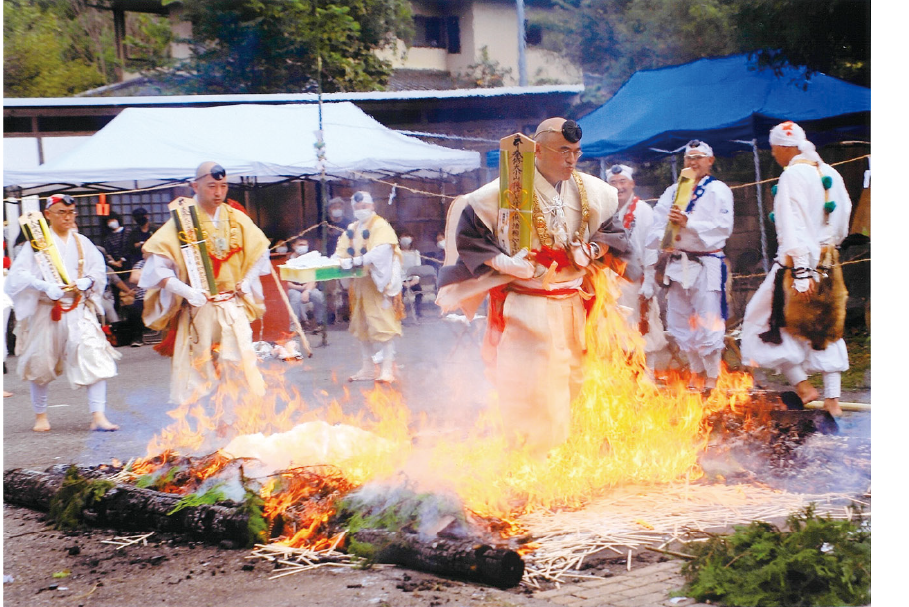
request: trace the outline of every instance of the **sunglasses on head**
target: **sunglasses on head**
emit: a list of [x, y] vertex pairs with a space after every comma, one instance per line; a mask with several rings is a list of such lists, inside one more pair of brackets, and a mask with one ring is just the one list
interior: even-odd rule
[[611, 173], [616, 175], [622, 173], [623, 169], [620, 165], [614, 165], [609, 169]]

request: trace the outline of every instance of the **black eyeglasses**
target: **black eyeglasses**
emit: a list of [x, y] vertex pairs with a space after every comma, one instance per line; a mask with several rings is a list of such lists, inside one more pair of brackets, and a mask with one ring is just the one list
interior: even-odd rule
[[226, 177], [226, 171], [221, 165], [215, 164], [211, 169], [210, 174], [217, 182]]
[[610, 169], [611, 174], [617, 174], [615, 175], [622, 173], [623, 169], [620, 165], [613, 165]]
[[688, 147], [692, 148], [696, 148], [700, 146], [702, 143], [700, 140], [694, 139], [688, 143]]

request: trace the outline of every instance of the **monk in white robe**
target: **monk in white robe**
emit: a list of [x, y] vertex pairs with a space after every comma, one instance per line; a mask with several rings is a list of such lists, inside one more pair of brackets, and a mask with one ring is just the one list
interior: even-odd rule
[[[452, 202], [446, 229], [446, 262], [440, 273], [440, 290], [437, 302], [444, 312], [459, 307], [471, 317], [487, 294], [490, 298], [490, 309], [483, 350], [488, 375], [496, 387], [502, 416], [517, 445], [526, 447], [533, 454], [542, 455], [564, 442], [570, 434], [571, 402], [578, 395], [583, 381], [582, 356], [585, 349], [586, 309], [580, 292], [591, 261], [604, 257], [609, 247], [605, 243], [611, 218], [617, 208], [616, 189], [599, 179], [574, 170], [580, 155], [580, 128], [572, 121], [553, 117], [540, 124], [535, 134], [534, 217], [531, 251], [511, 251], [497, 242], [499, 185], [498, 179]], [[546, 276], [554, 261], [556, 268], [553, 274]]]
[[773, 314], [773, 299], [778, 273], [791, 272], [793, 278], [790, 296], [809, 299], [813, 294], [824, 247], [836, 247], [847, 237], [852, 204], [842, 178], [836, 170], [822, 161], [801, 127], [791, 122], [785, 122], [771, 129], [770, 142], [774, 158], [784, 169], [778, 183], [774, 199], [774, 219], [779, 245], [772, 269], [746, 307], [742, 329], [742, 358], [746, 364], [782, 372], [796, 389], [804, 404], [820, 396], [808, 380], [810, 373], [823, 373], [824, 387], [824, 407], [834, 415], [840, 415], [840, 374], [849, 368], [846, 342], [840, 338], [817, 350], [806, 339], [796, 336], [784, 326], [773, 332], [769, 331]]

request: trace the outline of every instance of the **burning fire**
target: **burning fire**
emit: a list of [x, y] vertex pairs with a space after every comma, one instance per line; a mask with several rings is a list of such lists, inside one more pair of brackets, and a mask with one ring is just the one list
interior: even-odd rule
[[[283, 519], [282, 540], [291, 545], [310, 545], [318, 541], [336, 544], [340, 537], [326, 537], [323, 527], [330, 516], [332, 499], [368, 482], [383, 480], [402, 473], [425, 490], [453, 492], [470, 512], [493, 521], [498, 532], [506, 536], [520, 532], [519, 516], [540, 508], [577, 508], [610, 488], [622, 484], [655, 484], [703, 476], [697, 459], [706, 447], [710, 430], [706, 416], [724, 409], [736, 409], [749, 398], [751, 376], [723, 371], [717, 388], [708, 399], [687, 389], [687, 378], [677, 374], [655, 379], [646, 364], [642, 336], [613, 311], [619, 290], [612, 273], [602, 272], [593, 276], [596, 300], [587, 322], [584, 387], [573, 405], [570, 439], [542, 459], [513, 446], [494, 406], [481, 415], [467, 437], [424, 440], [415, 437], [429, 434], [426, 420], [414, 421], [399, 391], [379, 386], [366, 393], [366, 410], [355, 416], [345, 415], [339, 402], [333, 401], [321, 411], [311, 410], [294, 386], [284, 384], [281, 369], [272, 370], [265, 379], [269, 388], [263, 400], [243, 399], [243, 384], [229, 381], [227, 372], [207, 405], [198, 400], [169, 412], [174, 421], [148, 444], [149, 457], [133, 467], [144, 474], [162, 466], [168, 452], [191, 453], [207, 448], [225, 448], [222, 457], [258, 457], [268, 461], [268, 453], [281, 454], [261, 491], [267, 520]], [[205, 474], [224, 464], [219, 461], [195, 473]], [[321, 451], [314, 451], [314, 444], [329, 445]]]

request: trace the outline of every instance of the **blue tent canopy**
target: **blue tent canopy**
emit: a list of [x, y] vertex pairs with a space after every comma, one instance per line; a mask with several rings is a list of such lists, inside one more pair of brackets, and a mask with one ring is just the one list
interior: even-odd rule
[[621, 154], [642, 159], [660, 157], [681, 147], [691, 139], [698, 138], [709, 143], [718, 157], [750, 149], [734, 140], [756, 140], [761, 148], [767, 148], [769, 130], [781, 121], [792, 120], [804, 127], [809, 139], [819, 147], [827, 143], [849, 139], [868, 139], [870, 135], [871, 94], [869, 89], [818, 73], [805, 80], [802, 69], [788, 68], [778, 77], [769, 69], [756, 69], [756, 61], [742, 55], [698, 60], [687, 64], [635, 73], [609, 101], [578, 121], [583, 130], [582, 150], [586, 159]]

